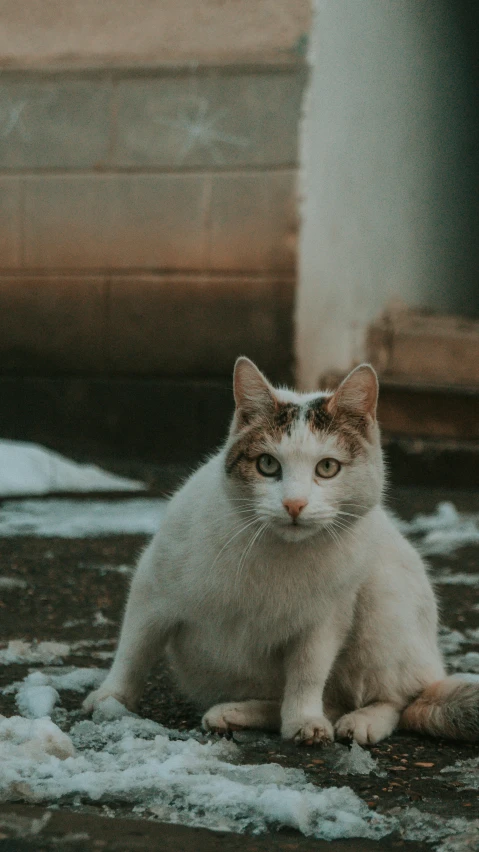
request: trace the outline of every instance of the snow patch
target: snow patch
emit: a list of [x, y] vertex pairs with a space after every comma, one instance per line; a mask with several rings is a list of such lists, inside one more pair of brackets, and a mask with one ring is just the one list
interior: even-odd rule
[[22, 640], [10, 640], [6, 649], [0, 650], [0, 664], [6, 665], [13, 664], [22, 664], [39, 663], [46, 664], [61, 663], [63, 657], [69, 656], [71, 650], [69, 644], [51, 641], [38, 642], [26, 642]]
[[340, 774], [350, 774], [367, 775], [372, 772], [377, 775], [382, 776], [387, 773], [380, 770], [376, 759], [368, 751], [364, 749], [357, 743], [353, 742], [350, 749], [335, 743], [335, 748], [338, 753], [338, 757], [333, 769]]
[[79, 692], [98, 687], [103, 681], [106, 675], [106, 671], [101, 669], [73, 668], [70, 671], [58, 674], [53, 670], [36, 671], [31, 673], [23, 680], [9, 685], [2, 690], [3, 694], [16, 694], [16, 704], [22, 716], [29, 718], [41, 718], [51, 715], [55, 706], [59, 702], [60, 698], [58, 690], [69, 690]]
[[60, 492], [133, 491], [145, 490], [144, 483], [110, 474], [93, 465], [78, 464], [67, 459], [59, 454], [29, 442], [20, 442], [8, 440], [0, 440], [0, 496], [41, 495]]
[[74, 755], [75, 751], [71, 738], [48, 718], [30, 720], [17, 716], [7, 718], [0, 715], [0, 801], [9, 801], [8, 790], [12, 781], [24, 781], [25, 771], [38, 766], [46, 761], [54, 768], [55, 760], [62, 761]]
[[479, 789], [479, 757], [475, 757], [469, 759], [459, 760], [452, 766], [446, 767], [441, 770], [441, 774], [455, 774], [462, 789]]
[[122, 534], [134, 534], [153, 535], [157, 530], [161, 519], [165, 513], [168, 501], [161, 498], [137, 498], [118, 500], [82, 500], [49, 498], [42, 500], [5, 501], [0, 508], [0, 535], [5, 537], [22, 536], [81, 538]]
[[448, 571], [444, 571], [433, 575], [432, 577], [434, 584], [447, 585], [456, 585], [479, 586], [479, 574], [471, 573], [452, 573]]
[[479, 674], [479, 652], [471, 651], [466, 654], [451, 658], [448, 662], [457, 672], [472, 673]]
[[0, 576], [0, 591], [4, 590], [23, 589], [27, 587], [27, 583], [23, 580], [11, 577]]
[[466, 833], [479, 827], [479, 820], [470, 821], [461, 817], [444, 818], [439, 815], [422, 812], [414, 807], [409, 807], [397, 815], [399, 832], [405, 840], [411, 841], [428, 842], [432, 843], [452, 835], [458, 835], [457, 840]]
[[330, 840], [347, 837], [380, 838], [391, 831], [391, 821], [373, 812], [348, 787], [320, 789], [309, 783], [301, 770], [284, 768], [278, 765], [237, 765], [242, 753], [235, 744], [223, 741], [201, 743], [194, 739], [174, 739], [174, 732], [156, 733], [156, 726], [139, 719], [125, 718], [112, 722], [82, 722], [74, 726], [68, 736], [49, 720], [30, 720], [14, 717], [0, 723], [0, 798], [5, 801], [21, 798], [33, 802], [60, 801], [74, 796], [89, 801], [137, 803], [162, 819], [185, 824], [224, 830], [262, 832], [271, 827], [290, 826], [306, 835]]
[[411, 522], [399, 521], [399, 527], [404, 534], [411, 536], [420, 536], [419, 544], [421, 552], [425, 555], [446, 555], [450, 554], [460, 547], [479, 543], [479, 514], [459, 513], [453, 504], [449, 502], [443, 502], [437, 505], [435, 513], [428, 515], [419, 514]]

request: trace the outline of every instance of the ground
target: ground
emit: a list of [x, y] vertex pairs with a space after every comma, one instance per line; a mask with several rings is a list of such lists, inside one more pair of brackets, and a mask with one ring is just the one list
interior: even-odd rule
[[[81, 666], [107, 666], [107, 661], [99, 661], [98, 649], [108, 652], [114, 647], [128, 586], [128, 574], [111, 570], [113, 566], [132, 565], [146, 540], [145, 536], [117, 536], [105, 538], [77, 539], [18, 537], [0, 539], [0, 574], [26, 581], [25, 589], [0, 589], [0, 643], [13, 639], [50, 640], [73, 643], [83, 640], [95, 640], [95, 644], [63, 662]], [[380, 841], [356, 840], [326, 842], [308, 839], [290, 829], [261, 836], [225, 834], [137, 818], [128, 805], [63, 804], [52, 809], [50, 821], [30, 839], [32, 821], [45, 814], [45, 807], [19, 804], [0, 804], [0, 852], [69, 848], [77, 852], [90, 849], [109, 850], [248, 850], [254, 852], [265, 850], [365, 850], [390, 849], [419, 850], [432, 848], [428, 843], [404, 840], [398, 831]], [[385, 775], [339, 775], [328, 749], [298, 747], [271, 736], [235, 734], [245, 763], [278, 763], [285, 767], [301, 767], [315, 786], [326, 787], [348, 785], [376, 812], [389, 813], [412, 806], [439, 820], [454, 817], [479, 819], [478, 791], [464, 786], [455, 774], [440, 774], [440, 770], [462, 760], [479, 757], [479, 747], [399, 733], [370, 750]], [[180, 697], [165, 667], [160, 665], [149, 680], [140, 709], [141, 715], [172, 728], [186, 731], [199, 726], [199, 713]], [[479, 627], [479, 588], [474, 585], [447, 583], [438, 586], [443, 622], [449, 629], [464, 632]], [[419, 512], [432, 512], [440, 501], [450, 500], [462, 511], [479, 511], [479, 496], [467, 492], [405, 488], [393, 491], [390, 502], [401, 518], [410, 519]], [[455, 552], [453, 556], [429, 556], [433, 572], [479, 573], [479, 547], [470, 545]], [[32, 666], [0, 665], [0, 688], [25, 677]], [[479, 834], [475, 825], [468, 838], [462, 837], [461, 845], [446, 847], [448, 851], [479, 849]], [[0, 695], [0, 712], [9, 717], [17, 713], [13, 695]], [[62, 696], [65, 709], [78, 709], [81, 698], [76, 692]], [[479, 651], [479, 639], [464, 650]]]

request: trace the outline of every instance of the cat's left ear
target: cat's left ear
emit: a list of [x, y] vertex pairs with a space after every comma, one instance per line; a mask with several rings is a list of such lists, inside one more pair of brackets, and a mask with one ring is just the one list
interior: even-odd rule
[[273, 389], [265, 377], [252, 361], [243, 356], [238, 358], [235, 364], [233, 379], [233, 388], [237, 415], [241, 423], [247, 423], [255, 413], [272, 411], [276, 406], [276, 401]]
[[333, 415], [340, 410], [375, 420], [379, 387], [377, 375], [373, 367], [368, 364], [362, 364], [353, 370], [344, 380], [327, 403], [327, 409]]

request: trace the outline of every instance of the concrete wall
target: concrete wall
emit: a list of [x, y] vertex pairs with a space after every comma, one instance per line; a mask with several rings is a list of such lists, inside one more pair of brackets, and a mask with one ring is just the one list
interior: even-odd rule
[[169, 59], [177, 63], [188, 59], [199, 61], [244, 59], [256, 54], [263, 59], [282, 55], [299, 50], [309, 30], [311, 0], [187, 0], [69, 0], [0, 0], [0, 64], [15, 64], [19, 65], [61, 62], [74, 63], [162, 62]]
[[345, 370], [364, 357], [365, 332], [370, 322], [394, 300], [438, 310], [472, 315], [479, 309], [477, 284], [478, 254], [477, 180], [478, 174], [477, 94], [474, 89], [473, 54], [468, 53], [463, 24], [467, 25], [464, 3], [441, 0], [360, 0], [318, 0], [314, 23], [311, 87], [308, 94], [302, 146], [302, 227], [300, 249], [300, 279], [296, 319], [298, 380], [303, 387], [315, 386], [323, 373]]
[[290, 58], [278, 62], [135, 68], [5, 70], [0, 79], [0, 371], [14, 373], [188, 374], [193, 375], [229, 374], [238, 352], [248, 352], [275, 376], [288, 375], [292, 360], [292, 325], [297, 235], [297, 199], [298, 129], [305, 70], [301, 60]]

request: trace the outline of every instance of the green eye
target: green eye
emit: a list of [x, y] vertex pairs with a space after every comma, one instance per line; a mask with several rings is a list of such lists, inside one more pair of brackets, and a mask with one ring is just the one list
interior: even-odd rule
[[340, 463], [336, 460], [332, 458], [325, 458], [320, 461], [316, 466], [316, 474], [323, 478], [331, 478], [337, 475], [341, 468]]
[[256, 465], [258, 472], [267, 477], [271, 477], [278, 476], [281, 472], [281, 466], [277, 459], [268, 454], [263, 454], [257, 458]]

